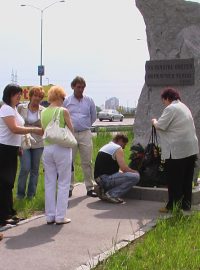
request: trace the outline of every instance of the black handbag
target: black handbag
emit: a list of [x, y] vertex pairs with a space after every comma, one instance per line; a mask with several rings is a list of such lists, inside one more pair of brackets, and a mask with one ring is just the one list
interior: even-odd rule
[[166, 178], [164, 170], [164, 163], [161, 159], [161, 150], [158, 144], [157, 136], [155, 127], [153, 125], [150, 138], [148, 143], [146, 147], [144, 148], [139, 144], [136, 145], [131, 147], [132, 152], [130, 157], [131, 161], [129, 165], [132, 169], [138, 170], [140, 174], [140, 180], [138, 184], [138, 186], [150, 187], [161, 187], [166, 186]]

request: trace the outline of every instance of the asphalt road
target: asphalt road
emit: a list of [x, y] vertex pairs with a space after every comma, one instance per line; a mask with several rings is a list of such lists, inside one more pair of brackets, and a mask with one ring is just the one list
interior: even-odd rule
[[134, 121], [134, 118], [124, 118], [122, 122], [118, 121], [111, 122], [107, 120], [102, 121], [98, 121], [100, 120], [98, 118], [93, 125], [94, 126], [118, 126], [129, 125], [133, 125]]

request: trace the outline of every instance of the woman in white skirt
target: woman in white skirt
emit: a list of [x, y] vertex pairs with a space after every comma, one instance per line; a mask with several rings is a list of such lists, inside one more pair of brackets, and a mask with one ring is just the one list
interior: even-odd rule
[[[52, 224], [56, 223], [57, 225], [70, 223], [68, 222], [72, 221], [68, 218], [66, 218], [66, 214], [68, 205], [68, 199], [70, 184], [71, 177], [72, 157], [72, 149], [60, 146], [56, 144], [52, 144], [45, 140], [44, 143], [43, 161], [45, 172], [45, 208], [46, 218], [47, 224]], [[54, 113], [61, 109], [60, 118], [60, 127], [64, 127], [67, 125], [69, 129], [73, 132], [73, 129], [69, 113], [67, 109], [62, 107], [66, 94], [63, 88], [59, 86], [52, 86], [48, 93], [48, 102], [50, 103], [49, 107], [42, 111], [41, 118], [41, 122], [44, 130], [52, 119]]]

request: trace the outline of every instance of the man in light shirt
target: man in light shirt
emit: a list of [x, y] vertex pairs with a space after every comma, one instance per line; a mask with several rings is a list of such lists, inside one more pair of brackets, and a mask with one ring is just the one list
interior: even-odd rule
[[[71, 87], [74, 91], [73, 95], [66, 98], [64, 102], [64, 106], [69, 110], [74, 129], [75, 133], [74, 134], [77, 141], [77, 146], [73, 148], [73, 165], [75, 160], [78, 149], [79, 151], [81, 160], [81, 164], [83, 172], [85, 185], [87, 190], [87, 196], [93, 197], [97, 197], [97, 195], [94, 191], [93, 177], [92, 160], [92, 151], [93, 147], [92, 142], [92, 136], [90, 128], [95, 121], [97, 116], [96, 111], [96, 107], [93, 100], [89, 97], [83, 94], [86, 84], [85, 80], [81, 77], [77, 76], [71, 83]], [[69, 196], [72, 197], [72, 192], [74, 185], [74, 170], [72, 176]]]

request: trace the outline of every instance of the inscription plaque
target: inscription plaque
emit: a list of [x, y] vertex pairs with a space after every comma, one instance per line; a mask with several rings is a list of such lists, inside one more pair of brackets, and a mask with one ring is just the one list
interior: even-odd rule
[[162, 60], [158, 60], [146, 61], [145, 70], [146, 71], [145, 78], [145, 83], [149, 86], [161, 86], [188, 85], [194, 85], [195, 76], [194, 59], [195, 58], [192, 58], [188, 59], [182, 59]]

